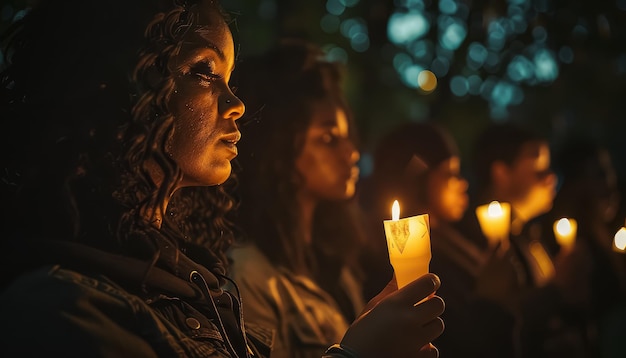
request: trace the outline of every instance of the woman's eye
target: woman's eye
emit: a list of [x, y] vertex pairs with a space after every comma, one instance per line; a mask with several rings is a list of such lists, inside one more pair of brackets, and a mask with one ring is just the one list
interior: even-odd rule
[[199, 79], [201, 85], [207, 86], [213, 81], [220, 78], [220, 76], [214, 73], [212, 66], [208, 63], [199, 63], [191, 68], [189, 73]]
[[333, 144], [337, 142], [337, 136], [336, 136], [331, 133], [324, 133], [321, 137], [321, 141], [326, 144]]

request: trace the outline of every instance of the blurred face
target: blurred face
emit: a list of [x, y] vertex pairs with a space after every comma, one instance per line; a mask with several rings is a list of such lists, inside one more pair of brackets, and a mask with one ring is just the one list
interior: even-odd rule
[[230, 30], [217, 10], [208, 5], [208, 1], [201, 1], [199, 5], [199, 24], [185, 35], [181, 51], [173, 60], [175, 89], [168, 104], [175, 118], [173, 137], [167, 147], [168, 153], [180, 168], [183, 174], [182, 186], [205, 186], [221, 184], [229, 177], [231, 170], [230, 162], [237, 154], [236, 144], [240, 137], [235, 121], [243, 115], [244, 105], [232, 92], [228, 85], [234, 66], [234, 45]]
[[428, 176], [428, 191], [429, 213], [431, 216], [431, 220], [439, 220], [445, 222], [454, 222], [461, 219], [468, 205], [468, 197], [467, 193], [468, 185], [467, 181], [460, 176], [460, 161], [459, 157], [453, 156], [438, 165]]
[[508, 190], [511, 204], [517, 213], [527, 220], [531, 219], [550, 210], [554, 199], [556, 187], [556, 176], [550, 169], [550, 151], [548, 145], [542, 142], [534, 142], [524, 145], [517, 160], [507, 169], [508, 185]]
[[330, 101], [323, 101], [314, 106], [312, 121], [305, 135], [305, 141], [302, 151], [296, 160], [296, 168], [304, 181], [301, 190], [302, 194], [315, 200], [340, 200], [352, 197], [355, 192], [355, 187], [358, 177], [358, 169], [356, 165], [360, 155], [349, 137], [349, 127], [345, 112]]

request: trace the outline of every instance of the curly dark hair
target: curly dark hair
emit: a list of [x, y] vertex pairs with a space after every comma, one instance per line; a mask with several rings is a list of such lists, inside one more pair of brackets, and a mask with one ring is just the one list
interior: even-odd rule
[[323, 203], [316, 209], [313, 227], [313, 248], [309, 248], [304, 242], [300, 217], [300, 209], [295, 197], [303, 181], [294, 165], [303, 148], [306, 132], [311, 122], [312, 112], [320, 99], [331, 99], [346, 112], [350, 125], [350, 135], [356, 140], [352, 115], [341, 87], [342, 64], [325, 60], [325, 54], [319, 47], [300, 39], [291, 38], [280, 40], [278, 44], [266, 54], [241, 60], [232, 82], [237, 86], [237, 95], [246, 103], [247, 113], [240, 121], [242, 140], [239, 146], [242, 154], [237, 158], [242, 170], [238, 173], [240, 199], [237, 226], [242, 229], [246, 240], [253, 240], [270, 261], [291, 271], [315, 276], [316, 264], [312, 250], [328, 258], [343, 262], [360, 239], [360, 231], [355, 214], [348, 206], [352, 203], [334, 202]]
[[[174, 87], [170, 59], [178, 53], [184, 34], [198, 21], [197, 1], [142, 1], [130, 7], [123, 1], [77, 1], [42, 1], [23, 18], [15, 22], [1, 38], [6, 62], [0, 77], [0, 112], [7, 123], [8, 130], [3, 131], [1, 143], [3, 216], [7, 222], [3, 225], [3, 238], [21, 235], [78, 241], [117, 252], [132, 251], [137, 238], [161, 237], [180, 246], [191, 244], [208, 247], [221, 256], [232, 240], [232, 223], [227, 217], [234, 204], [226, 185], [179, 190], [173, 195], [182, 175], [177, 165], [166, 153], [165, 146], [173, 131], [174, 118], [166, 105]], [[159, 232], [142, 216], [146, 209], [160, 210], [171, 196], [167, 218]], [[162, 185], [152, 182], [147, 168], [148, 161], [156, 162], [163, 171]], [[213, 4], [227, 18], [215, 0]]]

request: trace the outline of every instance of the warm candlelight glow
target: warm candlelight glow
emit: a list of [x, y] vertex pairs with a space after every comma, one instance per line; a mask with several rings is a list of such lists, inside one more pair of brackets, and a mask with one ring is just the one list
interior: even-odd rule
[[556, 232], [561, 235], [569, 235], [571, 232], [572, 228], [570, 222], [567, 218], [562, 218], [556, 222]]
[[623, 252], [622, 253], [626, 251], [626, 227], [621, 227], [616, 233], [614, 239], [613, 247], [615, 251], [619, 252]]
[[392, 205], [392, 220], [394, 221], [398, 221], [400, 216], [400, 208], [398, 200], [394, 200], [393, 204]]
[[429, 265], [431, 257], [430, 242], [430, 236], [428, 214], [421, 215], [400, 219], [400, 207], [399, 202], [395, 200], [392, 206], [392, 220], [383, 220], [390, 261], [393, 267], [398, 287], [401, 288], [412, 281], [429, 272]]
[[576, 239], [577, 229], [577, 223], [575, 219], [562, 218], [554, 222], [553, 228], [554, 234], [557, 241], [560, 246], [567, 249], [571, 248], [574, 244]]
[[494, 247], [499, 243], [507, 247], [510, 228], [510, 215], [511, 209], [509, 203], [500, 203], [497, 201], [492, 201], [491, 203], [479, 206], [476, 209], [476, 215], [483, 233], [489, 242], [490, 246]]
[[497, 201], [492, 201], [489, 205], [487, 210], [488, 216], [494, 218], [498, 218], [502, 216], [504, 214], [501, 206], [499, 202]]

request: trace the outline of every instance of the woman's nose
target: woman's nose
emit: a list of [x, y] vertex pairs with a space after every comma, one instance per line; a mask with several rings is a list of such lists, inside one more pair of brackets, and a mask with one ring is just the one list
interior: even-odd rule
[[348, 147], [349, 152], [349, 156], [350, 164], [356, 164], [360, 158], [360, 154], [358, 150], [356, 148], [353, 142], [351, 141], [349, 141]]
[[235, 95], [229, 91], [220, 98], [220, 102], [218, 104], [218, 111], [222, 114], [223, 118], [229, 119], [236, 120], [242, 117], [245, 111], [245, 106], [243, 102]]

